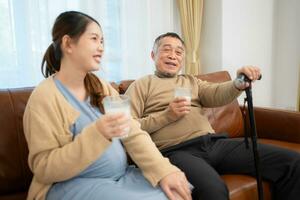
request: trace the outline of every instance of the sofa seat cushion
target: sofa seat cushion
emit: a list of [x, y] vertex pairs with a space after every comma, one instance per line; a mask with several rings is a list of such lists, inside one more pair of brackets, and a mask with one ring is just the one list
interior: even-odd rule
[[[245, 175], [222, 175], [222, 178], [225, 182], [229, 190], [230, 196], [230, 200], [256, 200], [258, 199], [257, 194], [257, 189], [256, 178]], [[267, 200], [271, 199], [270, 186], [271, 185], [266, 182], [263, 183], [264, 199]]]
[[27, 196], [27, 192], [20, 192], [18, 193], [9, 194], [5, 195], [1, 195], [0, 198], [2, 200], [25, 200]]
[[[222, 177], [228, 187], [230, 194], [230, 200], [254, 200], [258, 199], [256, 191], [257, 191], [257, 186], [255, 177], [251, 177], [246, 175], [223, 175]], [[265, 144], [269, 144], [296, 151], [300, 153], [300, 144], [287, 142], [283, 141], [268, 139], [259, 139], [259, 143]], [[271, 195], [270, 184], [266, 182], [263, 183], [264, 189], [264, 200], [271, 199]], [[244, 138], [238, 138], [241, 140]]]
[[278, 140], [266, 139], [259, 139], [259, 143], [265, 144], [269, 144], [285, 148], [296, 151], [300, 153], [300, 144], [296, 143], [294, 143], [283, 141]]

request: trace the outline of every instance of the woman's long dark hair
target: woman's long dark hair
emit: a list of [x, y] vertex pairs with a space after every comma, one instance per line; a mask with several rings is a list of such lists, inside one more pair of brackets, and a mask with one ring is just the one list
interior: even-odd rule
[[[46, 78], [59, 71], [60, 69], [62, 55], [61, 46], [62, 38], [65, 34], [76, 40], [84, 33], [89, 23], [94, 22], [101, 26], [96, 20], [89, 16], [83, 13], [76, 11], [68, 11], [61, 13], [56, 19], [52, 31], [52, 43], [47, 49], [44, 55], [41, 66], [41, 70], [44, 77]], [[103, 107], [102, 100], [104, 97], [103, 91], [103, 87], [100, 81], [96, 75], [92, 73], [88, 73], [84, 80], [85, 87], [90, 97], [92, 105], [98, 107], [101, 112], [104, 113], [104, 109]]]

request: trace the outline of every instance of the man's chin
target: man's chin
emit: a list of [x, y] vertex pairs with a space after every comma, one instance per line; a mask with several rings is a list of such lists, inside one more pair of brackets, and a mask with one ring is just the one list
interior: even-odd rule
[[177, 73], [175, 72], [161, 72], [164, 76], [169, 77], [173, 77], [177, 75]]

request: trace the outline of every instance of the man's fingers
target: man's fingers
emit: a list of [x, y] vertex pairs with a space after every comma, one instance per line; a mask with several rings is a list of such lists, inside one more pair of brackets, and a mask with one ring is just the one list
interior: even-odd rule
[[188, 100], [184, 97], [176, 97], [173, 101], [174, 103], [178, 103], [183, 102]]
[[246, 66], [242, 67], [242, 68], [238, 70], [238, 74], [243, 73], [251, 80], [255, 80], [258, 79], [261, 73], [260, 74], [260, 69], [256, 66]]
[[181, 107], [176, 110], [180, 113], [185, 113], [190, 111], [191, 110], [190, 107], [186, 106], [185, 107]]
[[190, 101], [188, 101], [185, 97], [181, 97], [180, 100], [175, 101], [173, 102], [177, 107], [181, 106], [190, 105], [191, 104]]

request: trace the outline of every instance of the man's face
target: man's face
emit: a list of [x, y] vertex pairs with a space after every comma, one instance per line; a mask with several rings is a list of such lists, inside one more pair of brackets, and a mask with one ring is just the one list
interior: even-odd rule
[[182, 66], [184, 60], [185, 52], [184, 47], [180, 40], [176, 38], [172, 37], [165, 37], [160, 40], [159, 45], [156, 50], [152, 51], [151, 55], [154, 62], [157, 70], [162, 73], [171, 76], [176, 75], [180, 70]]

